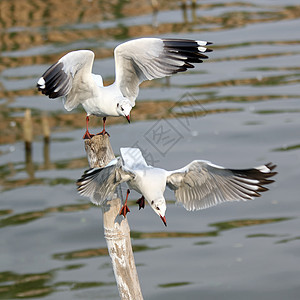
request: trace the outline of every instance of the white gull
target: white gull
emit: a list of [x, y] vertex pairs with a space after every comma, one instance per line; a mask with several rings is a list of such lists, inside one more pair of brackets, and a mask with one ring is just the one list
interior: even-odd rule
[[89, 138], [92, 136], [88, 130], [89, 115], [94, 115], [99, 117], [103, 117], [103, 129], [102, 134], [106, 133], [105, 128], [105, 123], [106, 117], [110, 116], [114, 117], [123, 116], [130, 122], [130, 111], [135, 105], [135, 101], [138, 95], [139, 90], [139, 86], [143, 81], [172, 75], [176, 73], [185, 71], [189, 68], [194, 68], [193, 63], [200, 63], [208, 57], [201, 53], [212, 51], [204, 46], [212, 43], [204, 41], [198, 41], [181, 39], [140, 38], [123, 43], [116, 47], [114, 51], [115, 63], [115, 82], [108, 86], [103, 86], [103, 81], [101, 75], [92, 74], [92, 68], [94, 60], [94, 53], [89, 50], [79, 50], [70, 52], [61, 58], [47, 70], [37, 82], [37, 88], [44, 94], [51, 98], [63, 97], [64, 106], [67, 111], [73, 110], [81, 103], [87, 114], [86, 121], [86, 132], [83, 138]]
[[[259, 197], [260, 193], [269, 190], [262, 185], [271, 184], [274, 180], [267, 179], [278, 173], [272, 171], [276, 166], [271, 163], [248, 169], [229, 169], [215, 165], [208, 161], [202, 160], [195, 160], [179, 170], [170, 171], [150, 166], [146, 162], [141, 152], [138, 148], [120, 148], [121, 156], [113, 160], [105, 168], [94, 168], [87, 170], [77, 182], [78, 191], [81, 195], [89, 197], [94, 204], [101, 205], [107, 200], [111, 199], [115, 192], [117, 186], [123, 182], [127, 182], [128, 186], [143, 196], [136, 202], [143, 208], [145, 198], [156, 214], [158, 214], [166, 226], [166, 201], [164, 197], [164, 192], [167, 186], [174, 191], [177, 203], [182, 204], [188, 211], [203, 209], [216, 205], [223, 202], [252, 200], [255, 197]], [[128, 211], [127, 202], [129, 191], [128, 189], [126, 200], [120, 212], [125, 216]]]

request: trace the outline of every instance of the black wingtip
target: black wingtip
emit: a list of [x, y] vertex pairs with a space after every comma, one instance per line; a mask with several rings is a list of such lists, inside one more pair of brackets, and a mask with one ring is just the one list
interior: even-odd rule
[[67, 83], [68, 85], [68, 76], [63, 70], [63, 63], [61, 62], [57, 62], [48, 68], [45, 73], [41, 76], [37, 84], [37, 89], [50, 98], [53, 99], [57, 98], [61, 96], [64, 96], [68, 88]]

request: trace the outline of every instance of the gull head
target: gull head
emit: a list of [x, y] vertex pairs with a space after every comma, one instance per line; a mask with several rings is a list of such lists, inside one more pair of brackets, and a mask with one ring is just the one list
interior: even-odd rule
[[164, 198], [160, 198], [155, 200], [149, 201], [148, 201], [151, 207], [158, 216], [159, 214], [159, 216], [163, 222], [165, 226], [167, 226], [165, 214], [166, 210], [166, 202]]
[[117, 111], [119, 115], [120, 116], [124, 116], [127, 120], [129, 124], [130, 122], [130, 114], [132, 107], [131, 102], [129, 100], [125, 99], [126, 100], [123, 100], [118, 103], [117, 104]]

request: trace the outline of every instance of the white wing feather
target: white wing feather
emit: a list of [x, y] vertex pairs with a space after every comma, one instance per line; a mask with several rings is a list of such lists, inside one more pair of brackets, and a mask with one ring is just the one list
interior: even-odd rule
[[244, 201], [251, 200], [255, 197], [261, 196], [259, 192], [269, 190], [262, 185], [272, 183], [274, 181], [267, 179], [277, 173], [272, 171], [276, 165], [269, 164], [251, 169], [238, 170], [228, 169], [215, 165], [207, 161], [196, 160], [192, 162], [185, 167], [181, 169], [169, 172], [167, 179], [167, 184], [170, 189], [174, 190], [177, 203], [181, 203], [187, 210], [195, 210], [204, 209], [218, 204], [219, 203], [230, 201]]
[[114, 49], [115, 63], [116, 83], [125, 97], [132, 101], [133, 106], [139, 91], [139, 84], [144, 81], [169, 76], [178, 72], [182, 72], [194, 67], [191, 63], [200, 63], [204, 59], [208, 57], [201, 52], [208, 52], [212, 50], [202, 47], [210, 43], [203, 41], [199, 41], [179, 39], [139, 38], [141, 39], [132, 40], [119, 45]]
[[[70, 111], [86, 100], [95, 96], [94, 94], [97, 90], [97, 86], [103, 86], [102, 78], [96, 77], [91, 73], [94, 60], [94, 53], [89, 50], [79, 50], [70, 52], [61, 58], [58, 62], [54, 64], [42, 75], [37, 84], [38, 89], [44, 94], [51, 98], [64, 97], [64, 106], [66, 110]], [[100, 81], [97, 84], [95, 80]]]
[[124, 167], [127, 169], [131, 170], [143, 168], [148, 166], [139, 148], [120, 148], [121, 156], [123, 160]]

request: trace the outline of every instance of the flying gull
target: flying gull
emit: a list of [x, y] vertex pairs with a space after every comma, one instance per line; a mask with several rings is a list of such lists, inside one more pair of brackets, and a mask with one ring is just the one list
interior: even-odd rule
[[[77, 182], [78, 191], [81, 195], [89, 197], [94, 204], [99, 205], [112, 198], [115, 192], [117, 186], [123, 182], [127, 182], [128, 186], [142, 195], [138, 201], [140, 208], [144, 206], [144, 199], [146, 199], [150, 206], [166, 225], [166, 201], [164, 197], [164, 192], [167, 186], [174, 191], [177, 203], [182, 204], [185, 209], [189, 211], [204, 209], [224, 202], [253, 200], [255, 197], [259, 197], [260, 193], [269, 190], [263, 186], [275, 181], [268, 179], [278, 173], [272, 170], [277, 166], [271, 163], [248, 169], [229, 169], [216, 165], [204, 160], [194, 160], [186, 166], [178, 170], [170, 171], [150, 166], [146, 162], [141, 152], [138, 148], [120, 148], [121, 156], [111, 161], [106, 167], [100, 168], [94, 168], [87, 170]], [[124, 217], [129, 210], [127, 206], [129, 191], [128, 189], [126, 200], [120, 212]]]

